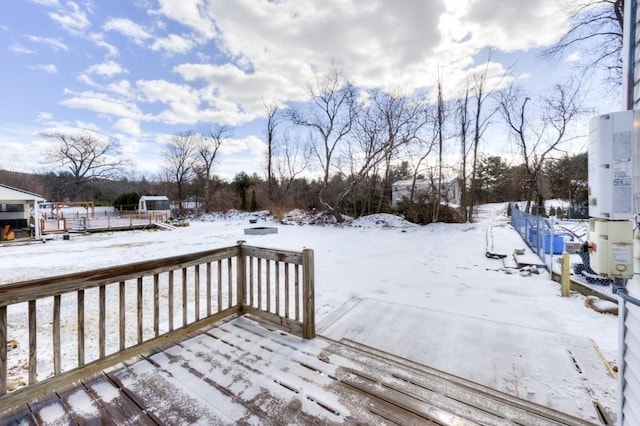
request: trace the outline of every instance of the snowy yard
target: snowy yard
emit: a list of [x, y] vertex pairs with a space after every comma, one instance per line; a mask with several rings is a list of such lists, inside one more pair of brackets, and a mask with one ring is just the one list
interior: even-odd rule
[[[592, 339], [609, 362], [615, 365], [617, 358], [617, 316], [600, 314], [585, 306], [584, 296], [575, 293], [568, 298], [560, 298], [560, 288], [544, 270], [539, 274], [505, 273], [500, 260], [486, 258], [487, 228], [508, 223], [503, 204], [484, 206], [477, 224], [437, 224], [417, 226], [388, 215], [379, 215], [358, 219], [350, 226], [317, 226], [294, 223], [283, 225], [262, 217], [256, 225], [249, 224], [249, 214], [215, 215], [191, 222], [190, 226], [170, 231], [117, 232], [86, 235], [73, 235], [70, 240], [57, 239], [31, 245], [7, 245], [0, 248], [0, 284], [116, 265], [233, 245], [240, 239], [251, 245], [296, 250], [311, 248], [315, 250], [316, 321], [321, 322], [355, 297], [408, 306], [416, 310], [427, 310], [466, 319], [459, 324], [481, 320], [495, 323], [497, 328], [508, 325], [525, 327], [541, 333], [558, 333]], [[409, 329], [395, 330], [410, 340], [423, 335], [432, 324], [419, 324]], [[252, 226], [276, 226], [279, 233], [267, 235], [244, 235], [243, 230]], [[499, 235], [507, 235], [506, 240], [498, 243], [519, 247], [524, 245], [513, 230]], [[533, 370], [543, 371], [547, 368], [545, 356]], [[544, 374], [522, 380], [543, 380]], [[474, 369], [473, 359], [464, 369]], [[530, 350], [541, 351], [538, 346]], [[537, 339], [531, 346], [540, 344]]]

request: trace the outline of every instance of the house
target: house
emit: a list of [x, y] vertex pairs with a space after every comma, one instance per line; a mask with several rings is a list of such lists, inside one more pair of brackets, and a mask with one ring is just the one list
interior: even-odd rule
[[[39, 195], [8, 186], [0, 184], [0, 226], [10, 225], [11, 229], [15, 232], [17, 237], [21, 235], [27, 236], [32, 235], [29, 220], [32, 215], [35, 218], [39, 217], [40, 204], [46, 200]], [[33, 235], [36, 239], [40, 238], [40, 226], [33, 226]]]
[[[403, 199], [410, 199], [411, 189], [414, 184], [412, 179], [398, 181], [392, 184], [392, 206], [396, 208]], [[454, 179], [448, 182], [443, 182], [442, 187], [442, 200], [444, 203], [455, 204], [460, 204], [460, 189], [458, 179]], [[414, 196], [414, 201], [418, 199], [418, 196], [431, 194], [435, 189], [437, 184], [435, 181], [424, 179], [415, 179]]]

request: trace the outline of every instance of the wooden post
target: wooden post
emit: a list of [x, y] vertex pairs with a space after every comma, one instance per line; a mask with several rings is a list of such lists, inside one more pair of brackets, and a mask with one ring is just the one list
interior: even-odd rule
[[564, 251], [562, 254], [562, 260], [561, 283], [561, 293], [563, 297], [568, 297], [570, 294], [570, 257], [568, 252]]
[[[237, 243], [239, 251], [236, 262], [237, 296], [237, 304], [241, 312], [243, 312], [246, 301], [245, 286], [246, 278], [246, 267], [245, 256], [244, 251], [242, 245], [246, 242], [243, 240], [239, 240]], [[232, 294], [229, 294], [230, 299]]]
[[1, 306], [0, 309], [0, 396], [6, 394], [7, 390], [8, 365], [7, 354], [8, 350], [7, 337], [7, 306]]
[[315, 337], [315, 328], [314, 277], [314, 254], [312, 249], [304, 249], [302, 253], [303, 273], [303, 331], [302, 329], [303, 338], [310, 339]]

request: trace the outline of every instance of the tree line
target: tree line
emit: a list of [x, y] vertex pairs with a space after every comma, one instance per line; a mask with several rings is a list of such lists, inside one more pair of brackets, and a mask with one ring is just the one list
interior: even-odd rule
[[[212, 174], [208, 186], [209, 196], [208, 201], [209, 211], [223, 211], [234, 209], [247, 211], [270, 210], [276, 217], [294, 209], [322, 212], [323, 208], [319, 199], [320, 192], [324, 190], [325, 196], [335, 197], [351, 184], [353, 177], [336, 174], [331, 176], [326, 186], [321, 178], [296, 177], [289, 182], [288, 188], [279, 198], [279, 204], [270, 202], [274, 187], [264, 176], [240, 172], [229, 183]], [[167, 195], [173, 200], [177, 200], [177, 186], [169, 179], [148, 179], [143, 176], [121, 176], [109, 179], [92, 179], [83, 184], [79, 193], [75, 186], [75, 177], [67, 171], [32, 174], [0, 170], [0, 181], [7, 185], [34, 192], [52, 201], [94, 200], [98, 205], [111, 205], [121, 210], [135, 210], [140, 195]], [[414, 175], [407, 160], [390, 167], [388, 177], [390, 182], [419, 180], [433, 183], [413, 194], [413, 201], [407, 199], [396, 205], [392, 204], [390, 189], [381, 175], [371, 175], [364, 178], [344, 203], [342, 209], [344, 215], [355, 217], [377, 213], [399, 214], [416, 223], [429, 223], [433, 221], [433, 199], [436, 188], [434, 176]], [[556, 212], [571, 217], [585, 217], [587, 201], [587, 154], [568, 155], [548, 161], [540, 176], [541, 199], [558, 199], [569, 200], [573, 207], [570, 211]], [[478, 204], [508, 201], [523, 201], [528, 189], [528, 175], [523, 165], [509, 166], [501, 156], [486, 156], [478, 160], [478, 173], [474, 194]], [[207, 187], [204, 174], [197, 174], [195, 178], [188, 181], [182, 188], [185, 203], [181, 214], [199, 214], [205, 212]], [[441, 194], [441, 221], [459, 222], [464, 220], [458, 204], [453, 204], [446, 194]], [[536, 207], [531, 207], [531, 213], [543, 213]], [[467, 188], [466, 197], [471, 196], [471, 188]], [[278, 185], [274, 185], [279, 191], [283, 189]]]

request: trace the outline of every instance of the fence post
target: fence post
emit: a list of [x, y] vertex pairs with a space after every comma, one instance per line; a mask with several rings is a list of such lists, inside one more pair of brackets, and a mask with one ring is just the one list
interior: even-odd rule
[[303, 331], [302, 329], [303, 338], [310, 339], [315, 337], [315, 305], [314, 301], [315, 297], [314, 292], [314, 253], [312, 249], [305, 249], [302, 251], [303, 275]]
[[565, 250], [562, 254], [562, 258], [561, 281], [561, 293], [563, 297], [568, 297], [570, 294], [570, 258], [569, 253]]
[[245, 256], [244, 251], [242, 246], [247, 241], [241, 240], [237, 241], [238, 250], [239, 250], [236, 260], [236, 264], [237, 298], [237, 303], [239, 308], [242, 313], [246, 302], [245, 286], [246, 276], [246, 269]]

